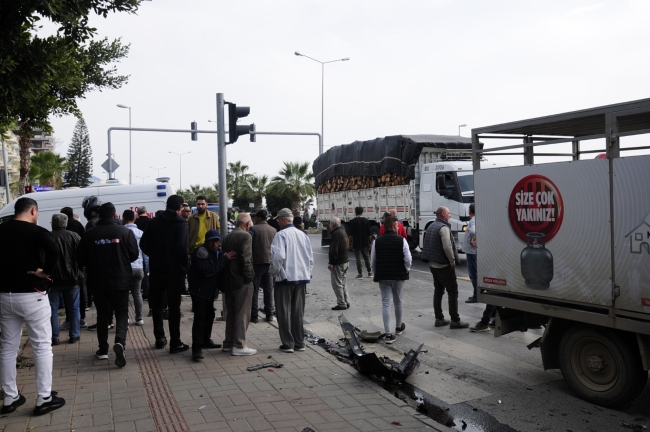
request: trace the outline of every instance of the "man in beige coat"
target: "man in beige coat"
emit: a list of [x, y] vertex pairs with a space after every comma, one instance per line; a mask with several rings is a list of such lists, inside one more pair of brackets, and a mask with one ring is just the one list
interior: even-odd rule
[[222, 246], [223, 253], [235, 252], [236, 258], [230, 261], [225, 273], [225, 279], [224, 284], [225, 292], [224, 296], [226, 309], [227, 310], [225, 336], [223, 344], [223, 351], [230, 352], [235, 356], [244, 356], [256, 354], [256, 350], [246, 346], [246, 332], [250, 322], [254, 274], [252, 258], [252, 238], [249, 231], [252, 225], [251, 217], [248, 213], [240, 212], [236, 221], [237, 227], [223, 239]]

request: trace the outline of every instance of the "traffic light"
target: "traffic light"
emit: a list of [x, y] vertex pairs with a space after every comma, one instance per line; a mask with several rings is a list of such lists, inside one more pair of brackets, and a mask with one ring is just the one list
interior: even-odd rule
[[[198, 139], [198, 134], [195, 132], [191, 132], [191, 140], [193, 141], [197, 141]], [[197, 122], [193, 121], [192, 123], [191, 121], [191, 130], [197, 130]]]
[[31, 185], [26, 185], [25, 188], [25, 192], [24, 192], [25, 194], [32, 193], [33, 191], [33, 189]]
[[256, 142], [256, 134], [253, 132], [256, 132], [256, 127], [254, 123], [252, 124], [251, 124], [249, 128], [250, 138], [250, 142]]
[[238, 107], [233, 103], [229, 103], [229, 139], [228, 143], [232, 144], [236, 142], [239, 136], [250, 133], [250, 125], [245, 125], [237, 126], [237, 120], [244, 117], [248, 116], [250, 112], [250, 107]]

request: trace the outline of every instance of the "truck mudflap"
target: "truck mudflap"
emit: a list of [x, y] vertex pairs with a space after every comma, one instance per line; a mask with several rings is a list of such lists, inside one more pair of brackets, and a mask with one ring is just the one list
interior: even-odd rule
[[404, 382], [408, 376], [418, 370], [420, 363], [417, 359], [419, 353], [428, 351], [422, 349], [425, 344], [421, 344], [416, 350], [411, 349], [399, 363], [392, 361], [386, 357], [380, 358], [374, 353], [365, 353], [359, 341], [358, 335], [359, 329], [352, 325], [343, 315], [339, 315], [339, 320], [346, 342], [347, 347], [352, 354], [352, 360], [360, 373], [366, 375], [373, 375], [400, 382]]
[[331, 245], [331, 233], [329, 229], [329, 227], [324, 226], [321, 232], [322, 236], [321, 237], [321, 245], [322, 247]]

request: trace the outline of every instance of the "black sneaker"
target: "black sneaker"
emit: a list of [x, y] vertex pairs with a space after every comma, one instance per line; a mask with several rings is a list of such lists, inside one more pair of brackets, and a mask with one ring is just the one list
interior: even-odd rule
[[396, 327], [396, 332], [394, 332], [398, 335], [400, 335], [404, 333], [406, 327], [404, 322], [400, 325], [402, 326]]
[[208, 340], [203, 342], [202, 347], [202, 348], [209, 349], [217, 349], [222, 347], [222, 345], [221, 344], [217, 344], [211, 339]]
[[78, 336], [76, 337], [70, 337], [68, 341], [69, 344], [73, 344], [80, 341], [80, 337]]
[[452, 321], [450, 324], [450, 329], [459, 329], [468, 328], [470, 327], [469, 323], [464, 322], [460, 321]]
[[40, 405], [35, 407], [33, 411], [34, 415], [43, 415], [60, 408], [65, 405], [65, 400], [62, 398], [56, 396], [56, 392], [51, 392], [49, 399], [44, 402]]
[[259, 323], [259, 317], [255, 318], [251, 318], [250, 321], [252, 323]]
[[204, 357], [203, 353], [201, 349], [195, 350], [193, 348], [192, 353], [192, 360], [197, 361], [204, 359]]
[[116, 355], [116, 358], [115, 363], [117, 367], [122, 368], [126, 365], [125, 353], [125, 349], [123, 345], [121, 343], [118, 343], [114, 344], [113, 349]]
[[14, 412], [18, 407], [22, 405], [26, 402], [26, 398], [21, 394], [19, 393], [18, 397], [9, 405], [3, 405], [2, 409], [0, 411], [1, 414], [8, 414]]
[[167, 339], [165, 338], [160, 339], [156, 340], [155, 345], [156, 348], [159, 349], [163, 349], [167, 344]]
[[368, 272], [368, 277], [373, 277], [373, 273], [372, 272]]
[[346, 310], [347, 308], [348, 307], [344, 306], [337, 305], [331, 308], [333, 310]]
[[364, 276], [360, 273], [355, 277], [358, 279], [362, 279], [363, 277]]
[[446, 319], [436, 319], [435, 322], [434, 326], [437, 327], [441, 327], [446, 326], [450, 324], [450, 320]]
[[294, 353], [294, 349], [289, 347], [290, 346], [285, 345], [281, 345], [279, 348], [280, 351], [287, 353]]
[[109, 329], [113, 329], [115, 327], [114, 323], [109, 323], [108, 328]]
[[170, 354], [175, 354], [187, 351], [189, 349], [189, 345], [185, 344], [181, 342], [179, 342], [173, 346], [170, 345]]
[[97, 324], [94, 324], [89, 326], [86, 328], [90, 331], [96, 331], [97, 329]]
[[106, 352], [102, 352], [101, 350], [97, 350], [95, 354], [96, 358], [102, 360], [107, 360], [108, 358], [108, 353]]
[[484, 324], [480, 321], [477, 323], [472, 327], [470, 327], [470, 331], [473, 332], [486, 332], [490, 331], [490, 329], [489, 325]]
[[391, 344], [395, 342], [396, 340], [396, 336], [392, 334], [390, 334], [385, 336], [385, 343], [387, 344]]
[[469, 299], [465, 301], [465, 303], [469, 303], [470, 304], [479, 302], [477, 300], [477, 298], [473, 297], [469, 297], [471, 298], [467, 298]]
[[55, 338], [53, 338], [51, 344], [53, 346], [61, 345], [60, 344], [60, 340]]

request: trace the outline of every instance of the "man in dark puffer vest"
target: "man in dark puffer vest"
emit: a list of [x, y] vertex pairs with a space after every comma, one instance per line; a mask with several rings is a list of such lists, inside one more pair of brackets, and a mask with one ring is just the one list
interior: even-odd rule
[[[459, 260], [457, 251], [449, 220], [451, 216], [449, 209], [445, 207], [439, 207], [436, 211], [436, 220], [427, 228], [423, 247], [422, 260], [429, 263], [434, 283], [434, 299], [435, 327], [440, 327], [448, 325], [453, 329], [468, 328], [469, 324], [461, 321], [458, 312], [458, 287], [455, 270], [456, 264]], [[447, 290], [450, 321], [444, 318], [441, 305], [445, 290]]]
[[[402, 320], [402, 290], [405, 280], [409, 280], [409, 272], [412, 262], [412, 258], [407, 241], [397, 234], [398, 226], [396, 217], [389, 216], [385, 218], [383, 223], [385, 234], [377, 239], [373, 244], [371, 252], [371, 269], [374, 274], [374, 281], [379, 283], [382, 299], [382, 312], [386, 344], [392, 344], [396, 339], [396, 334], [402, 334], [406, 327]], [[391, 332], [390, 311], [391, 307], [390, 302], [391, 294], [395, 310], [396, 326], [395, 335]]]

